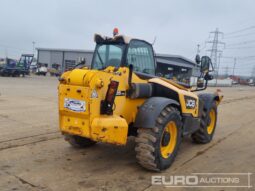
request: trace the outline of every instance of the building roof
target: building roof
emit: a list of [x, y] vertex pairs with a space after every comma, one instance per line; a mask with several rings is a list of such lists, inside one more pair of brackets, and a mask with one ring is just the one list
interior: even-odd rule
[[164, 59], [160, 58], [156, 58], [156, 62], [159, 63], [170, 65], [172, 65], [182, 67], [192, 68], [195, 67], [191, 64], [186, 63], [182, 62], [180, 62], [172, 60]]
[[95, 51], [91, 50], [76, 49], [70, 49], [56, 48], [43, 48], [39, 47], [37, 48], [36, 49], [36, 50], [41, 51], [52, 51], [67, 52], [72, 52], [87, 53], [92, 53]]
[[167, 61], [172, 61], [185, 63], [194, 67], [195, 66], [197, 66], [197, 64], [193, 61], [189, 59], [179, 55], [163, 54], [156, 54], [156, 58], [157, 60], [160, 59], [161, 61], [166, 60], [166, 63], [170, 63]]

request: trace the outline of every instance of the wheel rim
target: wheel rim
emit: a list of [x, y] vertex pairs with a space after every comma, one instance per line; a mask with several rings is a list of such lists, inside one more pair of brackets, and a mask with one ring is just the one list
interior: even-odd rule
[[215, 127], [216, 119], [216, 113], [214, 109], [211, 109], [210, 114], [209, 112], [210, 121], [209, 125], [207, 127], [207, 131], [209, 135], [212, 134], [213, 131]]
[[162, 157], [164, 158], [168, 158], [173, 152], [176, 145], [177, 139], [177, 128], [175, 122], [171, 121], [166, 126], [162, 135], [160, 147]]

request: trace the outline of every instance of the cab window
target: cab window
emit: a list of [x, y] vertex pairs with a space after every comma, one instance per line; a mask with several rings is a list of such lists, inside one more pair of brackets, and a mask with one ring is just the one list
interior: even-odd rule
[[118, 67], [120, 67], [123, 53], [125, 46], [124, 44], [98, 44], [95, 51], [94, 56], [95, 54], [92, 64], [92, 68], [100, 70], [105, 68], [109, 66]]
[[129, 45], [129, 46], [127, 54], [127, 63], [128, 65], [132, 64], [135, 71], [143, 73], [155, 75], [155, 64], [154, 60], [153, 51], [151, 45], [146, 43], [142, 41], [136, 40], [132, 40]]

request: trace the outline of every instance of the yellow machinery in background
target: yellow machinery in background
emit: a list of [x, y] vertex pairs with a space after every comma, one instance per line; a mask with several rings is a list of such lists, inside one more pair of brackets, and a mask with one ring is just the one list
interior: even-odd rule
[[195, 91], [206, 89], [208, 80], [212, 79], [209, 71], [211, 62], [209, 57], [202, 57], [200, 61], [201, 63], [201, 75], [196, 90], [183, 84], [178, 84], [177, 82], [158, 77], [152, 45], [146, 41], [132, 38], [116, 34], [113, 38], [103, 36], [96, 34], [94, 39], [96, 43], [91, 69], [84, 67], [74, 69], [66, 72], [60, 77], [59, 92], [59, 118], [60, 130], [64, 135], [66, 140], [74, 147], [85, 147], [90, 146], [98, 142], [103, 142], [118, 145], [125, 145], [129, 136], [136, 136], [136, 157], [139, 164], [148, 169], [156, 171], [160, 171], [169, 167], [172, 163], [177, 153], [182, 137], [191, 135], [192, 139], [197, 143], [207, 143], [211, 141], [215, 131], [217, 116], [217, 107], [222, 98], [217, 92], [213, 94], [196, 94]]

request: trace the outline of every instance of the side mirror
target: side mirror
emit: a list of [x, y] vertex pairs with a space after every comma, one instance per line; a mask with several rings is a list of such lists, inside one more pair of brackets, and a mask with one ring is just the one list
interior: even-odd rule
[[211, 63], [211, 59], [207, 56], [203, 56], [201, 59], [201, 68], [200, 69], [201, 73], [205, 73], [209, 72], [210, 67]]

